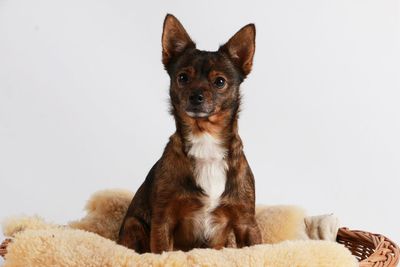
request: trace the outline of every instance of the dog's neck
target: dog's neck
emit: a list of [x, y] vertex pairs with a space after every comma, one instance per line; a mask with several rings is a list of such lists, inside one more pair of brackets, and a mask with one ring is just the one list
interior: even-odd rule
[[176, 130], [185, 151], [188, 152], [195, 140], [199, 140], [199, 138], [208, 138], [204, 136], [207, 136], [211, 138], [220, 146], [229, 152], [232, 148], [232, 144], [233, 140], [238, 138], [238, 110], [226, 110], [218, 113], [207, 118], [191, 118], [187, 116], [179, 116], [175, 113], [174, 115], [176, 123]]

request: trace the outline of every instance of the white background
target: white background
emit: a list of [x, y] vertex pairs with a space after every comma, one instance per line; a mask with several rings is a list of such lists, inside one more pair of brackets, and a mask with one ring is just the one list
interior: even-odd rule
[[162, 66], [160, 42], [163, 18], [167, 12], [176, 14], [201, 49], [215, 50], [241, 27], [253, 21], [257, 27], [257, 48], [253, 71], [242, 87], [244, 97], [240, 128], [247, 156], [256, 178], [257, 202], [268, 204], [296, 204], [304, 207], [312, 214], [333, 212], [339, 216], [343, 226], [382, 233], [399, 242], [400, 140], [400, 1], [379, 0], [233, 1], [108, 1], [0, 0], [0, 219], [17, 214], [38, 214], [51, 221], [63, 223], [83, 215], [83, 207], [90, 194], [99, 189], [114, 188], [136, 189], [144, 179], [149, 169], [159, 157], [174, 127], [172, 117], [168, 115], [168, 78]]

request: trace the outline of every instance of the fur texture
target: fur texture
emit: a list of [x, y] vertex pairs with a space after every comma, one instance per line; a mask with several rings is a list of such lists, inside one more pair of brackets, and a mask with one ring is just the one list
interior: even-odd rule
[[[278, 267], [295, 266], [311, 267], [316, 266], [350, 267], [358, 265], [357, 261], [346, 248], [333, 242], [305, 240], [289, 241], [283, 240], [309, 239], [304, 223], [305, 213], [301, 208], [290, 206], [259, 206], [256, 210], [257, 221], [260, 226], [264, 241], [271, 243], [284, 242], [273, 245], [260, 245], [238, 249], [225, 248], [221, 250], [197, 249], [185, 253], [181, 251], [169, 252], [161, 255], [151, 254], [138, 254], [133, 251], [117, 245], [112, 240], [116, 240], [119, 225], [134, 193], [123, 190], [105, 190], [96, 193], [90, 198], [86, 206], [87, 215], [79, 221], [70, 222], [69, 227], [47, 223], [38, 217], [29, 217], [11, 218], [3, 224], [4, 235], [13, 237], [13, 242], [9, 245], [4, 267], [27, 266], [35, 267], [58, 266], [113, 266], [117, 267], [130, 266], [270, 266]], [[311, 223], [309, 227], [314, 228], [328, 228], [330, 224], [320, 218]]]
[[[263, 243], [270, 244], [275, 244], [287, 240], [329, 240], [334, 241], [339, 227], [339, 221], [334, 215], [308, 216], [302, 208], [295, 206], [282, 205], [278, 206], [257, 205], [256, 210], [256, 219], [261, 231]], [[118, 237], [118, 231], [131, 200], [134, 194], [128, 190], [116, 189], [111, 189], [95, 192], [88, 201], [85, 207], [87, 215], [80, 220], [72, 221], [68, 224], [69, 227], [95, 233], [103, 237], [116, 241]], [[37, 216], [21, 216], [8, 218], [2, 222], [4, 235], [9, 236], [13, 236], [18, 233], [27, 230], [58, 229], [64, 227], [51, 223], [47, 223], [41, 218]]]
[[48, 230], [30, 230], [23, 232], [15, 237], [14, 242], [10, 244], [4, 267], [19, 267], [23, 266], [38, 267], [63, 266], [74, 267], [86, 266], [97, 267], [157, 266], [248, 266], [285, 267], [289, 266], [306, 267], [355, 267], [359, 264], [346, 248], [336, 243], [325, 241], [288, 241], [275, 245], [260, 245], [238, 249], [226, 248], [221, 250], [203, 249], [195, 249], [188, 252], [177, 251], [160, 254], [138, 254], [128, 249], [98, 235], [80, 230], [66, 229], [52, 229]]
[[191, 148], [189, 149], [188, 154], [195, 159], [195, 181], [204, 191], [206, 195], [203, 201], [204, 207], [195, 214], [195, 225], [194, 229], [196, 238], [206, 240], [212, 237], [218, 226], [217, 226], [213, 220], [212, 215], [213, 210], [219, 205], [220, 197], [224, 191], [226, 180], [226, 172], [228, 167], [225, 159], [226, 151], [217, 139], [207, 133], [190, 137]]

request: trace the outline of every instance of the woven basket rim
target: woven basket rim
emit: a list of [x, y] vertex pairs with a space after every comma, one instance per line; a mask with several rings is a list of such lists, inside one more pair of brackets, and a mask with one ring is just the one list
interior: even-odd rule
[[400, 254], [400, 250], [398, 245], [385, 236], [383, 235], [360, 230], [351, 230], [345, 227], [339, 229], [337, 237], [337, 242], [343, 245], [350, 250], [353, 255], [360, 261], [360, 267], [374, 267], [381, 266], [394, 267], [398, 265]]
[[[344, 245], [358, 260], [360, 264], [359, 267], [375, 267], [379, 266], [396, 267], [399, 261], [400, 251], [399, 246], [388, 238], [380, 234], [376, 234], [360, 230], [351, 230], [345, 227], [339, 229], [337, 236], [337, 242]], [[13, 240], [7, 237], [0, 245], [0, 256], [5, 258], [7, 251], [7, 246]]]

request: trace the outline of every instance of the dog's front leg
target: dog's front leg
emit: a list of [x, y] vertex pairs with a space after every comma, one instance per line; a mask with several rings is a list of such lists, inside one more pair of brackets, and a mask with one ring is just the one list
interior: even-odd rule
[[151, 252], [160, 254], [164, 251], [173, 251], [172, 225], [166, 217], [161, 215], [156, 216], [158, 217], [152, 219], [151, 225], [150, 238], [150, 242]]
[[238, 248], [240, 248], [246, 246], [250, 246], [263, 243], [262, 242], [262, 238], [260, 230], [258, 226], [254, 217], [255, 216], [250, 216], [253, 217], [245, 220], [241, 220], [235, 224], [233, 228], [236, 240], [236, 244]]

